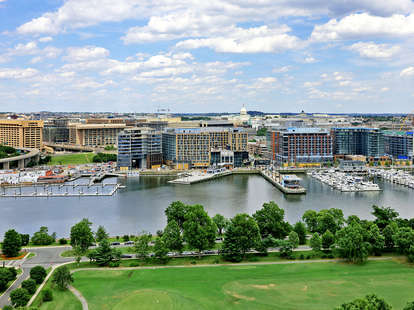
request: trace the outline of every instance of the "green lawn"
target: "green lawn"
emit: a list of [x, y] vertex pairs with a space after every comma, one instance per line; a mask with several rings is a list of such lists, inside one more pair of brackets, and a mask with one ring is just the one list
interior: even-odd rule
[[372, 261], [362, 266], [339, 263], [319, 263], [272, 265], [228, 266], [192, 268], [177, 268], [125, 271], [119, 270], [115, 271], [107, 270], [94, 271], [82, 270], [74, 274], [74, 285], [85, 297], [91, 310], [104, 309], [126, 310], [135, 309], [223, 309], [332, 309], [342, 303], [370, 293], [375, 293], [384, 298], [397, 309], [402, 309], [406, 302], [414, 300], [414, 267], [394, 261]]
[[71, 154], [59, 155], [52, 156], [51, 161], [47, 164], [50, 165], [66, 165], [85, 164], [92, 163], [92, 160], [95, 155], [94, 153], [75, 153]]

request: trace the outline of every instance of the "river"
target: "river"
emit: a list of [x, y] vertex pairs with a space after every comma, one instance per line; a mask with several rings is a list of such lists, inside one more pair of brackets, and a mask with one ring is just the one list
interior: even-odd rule
[[[112, 197], [104, 197], [6, 198], [0, 198], [0, 235], [11, 227], [22, 233], [32, 234], [42, 226], [47, 226], [50, 233], [55, 231], [60, 238], [69, 236], [71, 226], [85, 217], [92, 221], [94, 230], [99, 225], [103, 225], [111, 235], [136, 234], [144, 230], [154, 233], [165, 226], [164, 210], [173, 201], [180, 200], [189, 204], [202, 204], [211, 216], [220, 213], [227, 217], [231, 217], [238, 213], [253, 214], [264, 203], [272, 200], [285, 210], [285, 217], [291, 223], [298, 221], [306, 210], [311, 209], [318, 210], [326, 208], [341, 208], [346, 216], [354, 214], [362, 218], [370, 219], [372, 205], [389, 206], [397, 210], [402, 217], [409, 218], [414, 217], [414, 190], [409, 188], [380, 181], [377, 182], [384, 191], [378, 192], [341, 193], [314, 179], [303, 175], [302, 183], [307, 189], [307, 194], [299, 196], [286, 196], [259, 175], [235, 175], [193, 185], [179, 185], [169, 184], [167, 177], [142, 177], [119, 180], [128, 187], [121, 189]], [[105, 182], [114, 183], [114, 179], [109, 179]]]

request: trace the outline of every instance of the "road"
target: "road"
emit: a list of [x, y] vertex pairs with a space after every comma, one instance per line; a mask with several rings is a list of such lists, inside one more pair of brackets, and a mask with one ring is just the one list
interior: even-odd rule
[[15, 283], [14, 282], [0, 298], [0, 308], [2, 308], [9, 303], [10, 292], [20, 286], [22, 281], [26, 280], [30, 275], [30, 270], [34, 267], [39, 265], [47, 269], [52, 266], [67, 262], [73, 261], [73, 258], [64, 258], [59, 255], [64, 251], [72, 249], [68, 246], [69, 247], [47, 247], [31, 248], [27, 250], [36, 255], [30, 259], [19, 261], [8, 261], [7, 266], [21, 267], [22, 273]]

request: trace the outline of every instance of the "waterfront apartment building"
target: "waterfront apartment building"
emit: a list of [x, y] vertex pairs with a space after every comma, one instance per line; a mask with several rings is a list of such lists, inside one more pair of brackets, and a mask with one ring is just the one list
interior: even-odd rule
[[98, 147], [102, 146], [111, 145], [117, 145], [118, 134], [127, 127], [125, 123], [105, 123], [103, 124], [69, 124], [69, 143], [82, 146]]
[[267, 135], [267, 141], [268, 153], [271, 159], [279, 165], [300, 164], [320, 163], [332, 161], [333, 157], [331, 136], [329, 131], [325, 129], [315, 128], [298, 128], [294, 127], [280, 130], [268, 130]]
[[383, 131], [384, 137], [384, 146], [385, 154], [392, 157], [394, 159], [413, 159], [413, 132], [399, 131]]
[[[236, 165], [240, 163], [240, 156], [237, 152], [243, 152], [247, 153], [247, 144], [248, 134], [241, 128], [200, 127], [202, 128], [167, 128], [162, 135], [162, 144], [164, 159], [167, 164], [180, 168], [203, 167], [209, 167], [212, 163], [212, 151], [216, 154], [221, 150], [226, 150], [236, 152]], [[218, 164], [216, 155], [214, 164]]]
[[43, 135], [43, 121], [33, 120], [20, 120], [0, 120], [0, 144], [5, 145], [17, 148], [34, 148], [39, 149], [42, 147]]
[[127, 128], [120, 132], [118, 136], [118, 150], [117, 165], [120, 170], [127, 170], [137, 168], [142, 168], [151, 169], [160, 167], [162, 164], [161, 132], [153, 129], [144, 127], [140, 128]]
[[333, 143], [334, 147], [333, 150], [335, 155], [362, 155], [374, 158], [378, 158], [384, 155], [384, 137], [382, 132], [377, 128], [347, 127], [349, 128], [333, 128], [332, 131]]

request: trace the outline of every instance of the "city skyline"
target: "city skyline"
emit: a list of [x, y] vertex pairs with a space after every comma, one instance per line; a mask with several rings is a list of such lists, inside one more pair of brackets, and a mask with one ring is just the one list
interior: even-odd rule
[[407, 113], [413, 111], [414, 85], [413, 43], [414, 27], [414, 1], [401, 0], [384, 3], [369, 0], [359, 1], [329, 1], [297, 1], [244, 1], [220, 0], [203, 3], [185, 0], [179, 2], [164, 0], [156, 1], [118, 0], [115, 7], [113, 1], [47, 0], [22, 1], [0, 0], [0, 79], [1, 111], [25, 112], [46, 110], [59, 111], [155, 112], [159, 108], [169, 109], [172, 113], [195, 112], [238, 112], [243, 104], [250, 110], [269, 112], [316, 112]]

